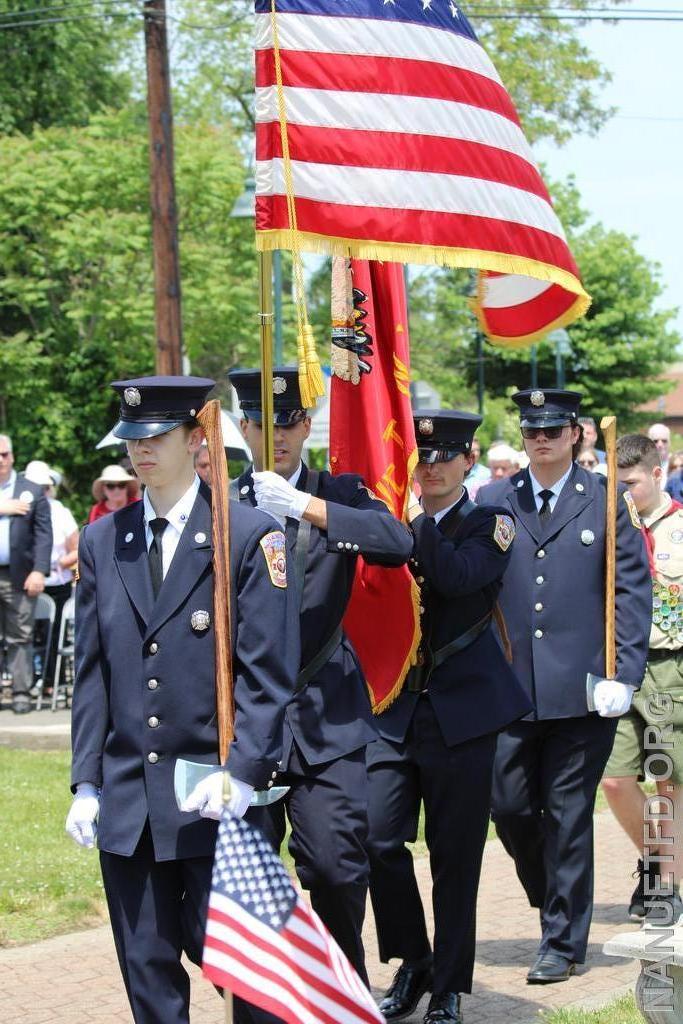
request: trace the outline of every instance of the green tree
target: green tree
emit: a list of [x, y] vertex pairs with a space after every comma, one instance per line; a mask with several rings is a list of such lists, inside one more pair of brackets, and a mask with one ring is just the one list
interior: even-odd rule
[[93, 112], [125, 103], [130, 91], [129, 76], [122, 70], [121, 61], [126, 44], [131, 41], [131, 33], [141, 36], [139, 11], [135, 20], [125, 20], [136, 13], [133, 5], [125, 11], [123, 5], [112, 16], [106, 12], [113, 9], [96, 6], [67, 9], [61, 0], [0, 0], [0, 133], [20, 132], [29, 133], [37, 126], [85, 124]]
[[[13, 433], [19, 464], [41, 457], [66, 470], [75, 495], [86, 501], [90, 482], [103, 463], [93, 446], [111, 428], [116, 405], [107, 381], [154, 371], [154, 330], [146, 117], [141, 107], [95, 117], [87, 128], [36, 130], [32, 137], [0, 137], [0, 427]], [[231, 219], [230, 212], [243, 183], [243, 165], [231, 129], [199, 125], [178, 128], [176, 142], [185, 343], [194, 373], [212, 372], [219, 380], [231, 364], [256, 360], [258, 349], [256, 263], [253, 247], [253, 223]]]

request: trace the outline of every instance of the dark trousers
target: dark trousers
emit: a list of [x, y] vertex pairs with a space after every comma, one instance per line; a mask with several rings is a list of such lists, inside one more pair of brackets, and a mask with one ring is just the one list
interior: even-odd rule
[[[183, 951], [193, 963], [201, 963], [213, 858], [207, 857], [161, 862], [155, 862], [150, 827], [146, 826], [133, 856], [125, 857], [100, 851], [101, 868], [118, 958], [135, 1024], [189, 1024], [190, 978], [179, 960]], [[217, 1008], [217, 1017], [223, 1011]]]
[[492, 804], [497, 831], [507, 851], [514, 859], [517, 873], [532, 906], [540, 908], [542, 932], [539, 953], [551, 952], [560, 954], [578, 963], [584, 963], [593, 906], [593, 815], [596, 791], [612, 748], [618, 719], [603, 719], [595, 714], [588, 717], [517, 722], [499, 735], [495, 762]]
[[51, 686], [56, 682], [53, 678], [54, 674], [62, 613], [64, 606], [73, 593], [73, 584], [69, 583], [45, 587], [45, 593], [55, 601], [55, 617], [53, 626], [50, 650], [46, 651], [43, 675], [46, 686]]
[[[285, 770], [278, 778], [278, 783], [292, 787], [285, 798], [267, 807], [249, 809], [245, 819], [260, 828], [277, 851], [285, 837], [287, 816], [291, 826], [289, 846], [302, 887], [310, 892], [311, 904], [363, 981], [367, 984], [362, 937], [369, 869], [366, 850], [367, 834], [367, 777], [364, 748], [321, 765], [309, 765], [294, 744]], [[238, 1024], [269, 1024], [280, 1019], [235, 1000], [235, 1019]]]
[[370, 790], [369, 826], [370, 892], [377, 928], [380, 957], [384, 963], [395, 957], [412, 962], [430, 955], [424, 912], [414, 872], [412, 854], [404, 845], [416, 839], [421, 801], [425, 811], [425, 836], [430, 856], [434, 921], [434, 992], [471, 992], [474, 961], [477, 892], [489, 818], [492, 769], [495, 751], [495, 735], [487, 735], [450, 747], [445, 744], [429, 699], [423, 696], [418, 703], [404, 743], [381, 740], [369, 745], [367, 758]]
[[12, 585], [8, 566], [0, 568], [0, 623], [2, 627], [2, 638], [7, 645], [8, 653], [7, 666], [12, 678], [12, 690], [13, 698], [28, 701], [33, 681], [33, 635], [36, 601], [36, 597], [29, 597], [24, 590], [16, 590]]

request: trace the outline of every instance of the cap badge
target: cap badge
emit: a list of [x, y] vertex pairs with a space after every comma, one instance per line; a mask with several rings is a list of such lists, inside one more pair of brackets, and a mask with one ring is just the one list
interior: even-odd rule
[[531, 392], [530, 399], [531, 404], [536, 407], [542, 407], [545, 403], [545, 396], [543, 391], [539, 390], [535, 390]]
[[431, 436], [434, 431], [434, 426], [432, 418], [424, 418], [419, 421], [418, 427], [420, 434], [427, 436]]
[[209, 612], [205, 610], [197, 610], [192, 613], [190, 622], [192, 630], [196, 632], [204, 632], [209, 628], [211, 620]]
[[287, 382], [285, 378], [279, 377], [273, 377], [273, 394], [278, 395], [283, 394], [287, 389]]
[[141, 395], [139, 390], [135, 387], [129, 387], [124, 390], [123, 397], [127, 405], [132, 406], [139, 406], [141, 403]]

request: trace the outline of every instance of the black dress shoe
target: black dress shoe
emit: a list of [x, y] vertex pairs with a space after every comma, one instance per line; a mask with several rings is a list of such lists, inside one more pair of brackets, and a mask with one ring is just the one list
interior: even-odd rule
[[575, 963], [560, 954], [546, 953], [539, 956], [527, 975], [527, 984], [547, 984], [565, 981], [574, 973]]
[[463, 1024], [463, 1019], [460, 1008], [460, 994], [447, 992], [432, 996], [422, 1024]]
[[31, 712], [31, 704], [29, 700], [14, 700], [12, 704], [12, 709], [15, 714], [25, 714]]
[[387, 1022], [399, 1021], [411, 1015], [425, 992], [430, 991], [432, 984], [432, 964], [417, 966], [405, 963], [399, 967], [389, 988], [379, 1005], [379, 1010]]

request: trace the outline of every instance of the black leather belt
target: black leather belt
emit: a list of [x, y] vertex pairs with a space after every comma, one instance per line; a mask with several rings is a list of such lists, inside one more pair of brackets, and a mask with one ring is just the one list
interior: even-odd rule
[[438, 667], [454, 654], [464, 650], [475, 642], [489, 626], [493, 615], [492, 610], [466, 631], [455, 639], [437, 650], [425, 665], [417, 665], [410, 669], [407, 678], [406, 688], [408, 692], [421, 692], [426, 689], [430, 677], [434, 669]]

